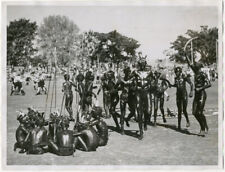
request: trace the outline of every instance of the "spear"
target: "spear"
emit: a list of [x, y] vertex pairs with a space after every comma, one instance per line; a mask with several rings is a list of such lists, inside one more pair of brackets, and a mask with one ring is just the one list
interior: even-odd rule
[[194, 59], [193, 49], [193, 45], [192, 41], [198, 38], [199, 37], [195, 37], [190, 39], [186, 42], [186, 43], [184, 47], [184, 52], [186, 51], [187, 45], [191, 42], [191, 61], [193, 65]]

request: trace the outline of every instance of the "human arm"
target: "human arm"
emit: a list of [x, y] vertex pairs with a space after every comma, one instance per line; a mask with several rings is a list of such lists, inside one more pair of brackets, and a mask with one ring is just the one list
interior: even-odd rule
[[168, 79], [160, 79], [162, 80], [169, 85], [167, 86], [170, 87], [177, 87], [176, 82], [173, 84], [172, 85]]
[[97, 98], [97, 96], [93, 91], [92, 94], [93, 95], [96, 100]]
[[189, 97], [192, 97], [193, 95], [193, 84], [189, 75], [186, 79], [187, 82], [190, 86], [190, 90]]
[[99, 95], [99, 94], [102, 89], [102, 84], [101, 84], [97, 92], [97, 95]]
[[187, 56], [185, 53], [185, 57], [188, 65], [192, 70], [194, 73], [195, 71], [195, 61], [193, 59], [193, 64], [191, 61]]
[[66, 83], [63, 83], [62, 86], [62, 92], [64, 92], [64, 84]]
[[168, 81], [169, 83], [169, 81], [165, 79], [162, 79], [162, 87], [164, 92], [168, 89], [169, 85]]
[[164, 94], [166, 98], [167, 101], [169, 101], [169, 96], [167, 92], [165, 90]]
[[211, 84], [206, 74], [202, 72], [201, 74], [203, 78], [204, 76], [204, 85], [202, 87], [196, 88], [195, 87], [195, 91], [201, 91], [210, 87], [211, 87]]
[[96, 85], [91, 88], [96, 89], [98, 88], [98, 87]]
[[71, 85], [75, 87], [76, 89], [77, 85], [76, 82], [70, 81]]

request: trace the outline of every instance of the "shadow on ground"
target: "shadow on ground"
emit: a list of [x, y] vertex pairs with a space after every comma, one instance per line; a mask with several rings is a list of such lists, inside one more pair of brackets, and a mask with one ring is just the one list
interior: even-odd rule
[[[138, 132], [140, 131], [137, 130], [124, 130], [125, 135], [130, 136], [136, 138], [140, 137], [139, 136]], [[112, 126], [108, 126], [108, 129], [112, 131], [113, 132], [121, 133], [121, 131], [116, 127]]]
[[183, 134], [192, 135], [197, 135], [198, 137], [198, 134], [194, 133], [192, 133], [186, 129], [178, 129], [176, 125], [170, 124], [163, 124], [157, 123], [157, 126], [159, 126], [167, 128], [175, 131]]

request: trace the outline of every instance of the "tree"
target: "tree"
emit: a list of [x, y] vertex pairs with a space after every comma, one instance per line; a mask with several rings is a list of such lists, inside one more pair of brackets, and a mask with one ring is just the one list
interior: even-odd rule
[[81, 35], [80, 36], [80, 43], [79, 48], [81, 49], [77, 51], [80, 51], [80, 56], [79, 56], [81, 61], [85, 59], [86, 60], [91, 60], [92, 64], [97, 60], [96, 55], [95, 57], [97, 49], [99, 46], [100, 40], [95, 36], [93, 31], [87, 31], [89, 32], [85, 32]]
[[186, 33], [187, 37], [181, 35], [177, 37], [175, 41], [170, 44], [173, 46], [169, 47], [174, 50], [176, 52], [169, 55], [168, 55], [171, 61], [175, 61], [179, 63], [184, 63], [185, 61], [185, 55], [189, 57], [190, 59], [191, 53], [191, 44], [187, 45], [186, 52], [184, 52], [184, 47], [187, 42], [189, 39], [197, 37], [197, 39], [193, 40], [192, 45], [193, 43], [193, 53], [195, 57], [198, 56], [201, 62], [208, 65], [216, 62], [216, 47], [218, 36], [218, 29], [214, 27], [212, 28], [208, 28], [208, 26], [201, 26], [201, 30], [199, 31], [188, 30]]
[[58, 15], [56, 16], [49, 16], [45, 18], [44, 18], [43, 22], [39, 28], [38, 33], [38, 40], [37, 38], [39, 53], [40, 51], [42, 58], [46, 58], [49, 60], [53, 63], [55, 63], [59, 64], [63, 66], [68, 66], [76, 56], [76, 49], [77, 43], [75, 43], [79, 40], [79, 36], [78, 34], [79, 30], [78, 26], [71, 21], [66, 16], [62, 16]]
[[115, 30], [114, 31], [107, 33], [101, 33], [95, 32], [94, 34], [100, 42], [97, 47], [95, 53], [94, 51], [93, 55], [96, 59], [98, 57], [101, 62], [111, 61], [115, 63], [116, 63], [130, 59], [134, 58], [136, 53], [136, 49], [141, 45], [137, 41], [132, 38], [128, 38], [128, 37], [122, 35]]
[[46, 66], [48, 65], [48, 63], [47, 59], [45, 59], [39, 55], [40, 56], [36, 56], [30, 59], [32, 61], [30, 61], [33, 66], [38, 66], [40, 64]]
[[18, 19], [20, 20], [15, 20], [11, 22], [10, 23], [8, 27], [7, 25], [7, 64], [14, 65], [14, 66], [21, 65], [26, 66], [28, 61], [30, 61], [30, 57], [33, 55], [36, 50], [33, 47], [33, 41], [35, 37], [37, 28], [37, 26], [36, 22], [30, 22], [30, 20], [24, 19]]

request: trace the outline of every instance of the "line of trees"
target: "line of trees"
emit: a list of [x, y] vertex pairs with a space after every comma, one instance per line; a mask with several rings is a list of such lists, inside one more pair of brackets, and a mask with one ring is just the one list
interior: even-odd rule
[[28, 62], [35, 64], [41, 63], [46, 64], [51, 63], [63, 66], [69, 66], [72, 62], [76, 60], [80, 61], [89, 60], [93, 63], [97, 61], [102, 62], [111, 61], [115, 63], [129, 59], [135, 58], [136, 50], [140, 45], [137, 41], [132, 38], [129, 38], [117, 32], [116, 30], [108, 33], [101, 33], [90, 31], [82, 33], [79, 32], [79, 27], [71, 21], [68, 17], [58, 15], [54, 16], [49, 16], [43, 19], [43, 23], [38, 27], [36, 23], [25, 19], [16, 20], [11, 22], [7, 28], [7, 62], [11, 65], [27, 65]]
[[[131, 61], [136, 60], [137, 48], [141, 45], [135, 39], [124, 36], [115, 30], [108, 33], [102, 33], [91, 31], [80, 33], [79, 27], [67, 17], [58, 15], [54, 16], [49, 16], [43, 19], [42, 24], [38, 27], [36, 23], [26, 19], [21, 19], [13, 21], [7, 26], [7, 64], [16, 66], [21, 65], [25, 66], [30, 63], [34, 64], [43, 63], [41, 64], [55, 63], [62, 66], [68, 66], [75, 61], [91, 61], [93, 65], [96, 62], [106, 62], [110, 61], [114, 63], [118, 63], [127, 60]], [[171, 46], [170, 49], [164, 52], [169, 58], [172, 61], [179, 63], [185, 63], [185, 56], [191, 56], [191, 49], [190, 45], [186, 46], [188, 51], [184, 52], [184, 46], [190, 38], [199, 37], [193, 41], [193, 48], [194, 56], [199, 56], [202, 63], [207, 64], [211, 64], [216, 62], [216, 45], [218, 37], [218, 29], [214, 27], [209, 29], [208, 26], [201, 26], [201, 31], [188, 30], [185, 36], [179, 35], [175, 41], [171, 42]]]

